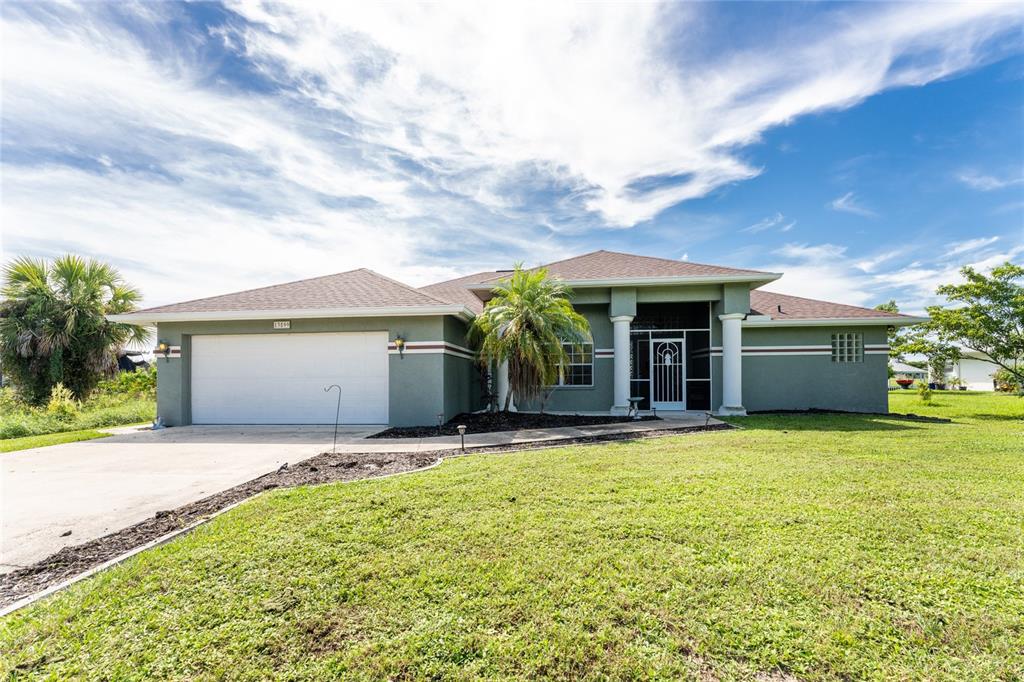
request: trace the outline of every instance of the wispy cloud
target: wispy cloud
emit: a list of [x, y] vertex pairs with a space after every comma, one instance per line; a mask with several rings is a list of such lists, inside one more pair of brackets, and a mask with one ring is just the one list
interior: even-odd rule
[[774, 215], [763, 219], [747, 227], [740, 230], [742, 232], [755, 234], [772, 228], [780, 224], [784, 219], [783, 213], [777, 212]]
[[878, 214], [874, 211], [861, 204], [853, 192], [847, 192], [847, 193], [829, 202], [828, 207], [836, 211], [849, 213], [865, 217], [875, 218]]
[[[675, 205], [761, 174], [745, 152], [767, 132], [810, 113], [847, 108], [889, 88], [922, 85], [978, 66], [991, 58], [990, 42], [1019, 28], [1021, 10], [1012, 4], [865, 5], [822, 9], [811, 32], [805, 24], [740, 51], [710, 51], [681, 38], [708, 24], [713, 7], [699, 4], [596, 5], [592, 4], [283, 4], [251, 0], [214, 12], [195, 12], [195, 4], [7, 4], [3, 6], [3, 235], [7, 252], [49, 255], [71, 248], [122, 262], [154, 303], [364, 265], [416, 283], [520, 259], [537, 262], [578, 250], [579, 235], [638, 225]], [[140, 243], [159, 245], [159, 256], [139, 248]], [[769, 228], [788, 232], [794, 223], [781, 221]]]
[[[996, 248], [1001, 239], [989, 238], [974, 240], [972, 244], [954, 245], [946, 251], [928, 248], [891, 250], [883, 251], [858, 259], [849, 258], [849, 247], [832, 243], [810, 244], [788, 244], [772, 252], [774, 259], [761, 265], [766, 269], [785, 273], [781, 279], [766, 286], [768, 290], [865, 306], [873, 306], [891, 298], [896, 300], [904, 312], [922, 313], [926, 306], [943, 302], [934, 292], [940, 284], [961, 282], [960, 268], [967, 264], [983, 272], [1008, 260], [1018, 259], [1024, 252], [1024, 244]], [[921, 257], [933, 251], [937, 255]]]
[[954, 256], [972, 252], [993, 244], [999, 240], [998, 236], [983, 238], [979, 238], [947, 244], [946, 256]]
[[957, 175], [957, 179], [967, 186], [980, 191], [991, 191], [1024, 184], [1024, 175], [999, 177], [994, 175], [984, 174], [974, 171], [964, 171]]

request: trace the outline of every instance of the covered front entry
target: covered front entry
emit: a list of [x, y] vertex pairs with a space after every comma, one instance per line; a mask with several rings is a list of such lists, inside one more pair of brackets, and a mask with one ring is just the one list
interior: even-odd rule
[[708, 303], [674, 303], [670, 304], [638, 304], [636, 315], [630, 325], [630, 396], [640, 398], [639, 409], [672, 410], [710, 410], [711, 401], [710, 334], [710, 308]]
[[340, 422], [347, 424], [388, 424], [388, 332], [374, 332], [198, 335], [191, 339], [191, 407], [193, 424], [334, 424], [337, 407], [337, 391], [325, 392], [325, 387], [336, 384], [342, 388]]

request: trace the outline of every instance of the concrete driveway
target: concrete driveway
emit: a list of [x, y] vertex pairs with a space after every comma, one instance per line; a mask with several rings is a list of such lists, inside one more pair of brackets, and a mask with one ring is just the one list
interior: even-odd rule
[[[334, 427], [232, 426], [205, 426], [123, 432], [108, 438], [0, 454], [0, 574], [33, 563], [69, 545], [79, 544], [140, 522], [160, 510], [176, 508], [277, 469], [286, 462], [295, 463], [330, 448]], [[355, 442], [380, 428], [346, 428], [339, 430], [339, 441]]]

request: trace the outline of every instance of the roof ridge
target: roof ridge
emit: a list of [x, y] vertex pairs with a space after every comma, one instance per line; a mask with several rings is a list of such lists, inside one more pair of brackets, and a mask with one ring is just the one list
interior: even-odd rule
[[288, 285], [325, 279], [364, 270], [366, 268], [354, 268], [354, 269], [318, 276], [256, 287], [239, 291], [228, 292], [220, 294], [155, 306], [137, 310], [131, 312], [136, 313], [147, 312], [158, 308], [162, 308], [173, 305], [176, 306], [206, 301], [227, 296], [250, 293]]
[[548, 268], [549, 266], [567, 262], [576, 259], [600, 253], [612, 253], [603, 249], [599, 249], [597, 250], [546, 263], [531, 268], [527, 268], [530, 270], [542, 268]]
[[443, 285], [483, 275], [493, 275], [500, 271], [492, 270], [485, 270], [440, 281], [425, 285], [416, 289], [419, 290]]
[[[729, 266], [685, 260], [673, 259], [642, 254], [635, 254], [602, 249], [593, 253], [598, 253], [603, 252], [623, 256], [638, 257], [670, 263], [677, 264], [685, 264], [729, 270], [748, 272], [754, 272], [764, 274], [772, 274], [767, 271], [748, 269], [750, 268], [737, 268]], [[583, 254], [587, 256], [592, 254]]]
[[428, 298], [435, 302], [447, 305], [450, 305], [450, 303], [420, 290], [409, 285], [387, 276], [368, 268], [357, 268], [356, 270], [367, 272], [401, 287], [406, 290]]

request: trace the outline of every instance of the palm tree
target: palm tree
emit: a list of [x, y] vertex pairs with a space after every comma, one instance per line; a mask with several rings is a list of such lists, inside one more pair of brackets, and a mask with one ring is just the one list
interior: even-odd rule
[[510, 390], [501, 409], [508, 411], [513, 395], [522, 400], [529, 400], [540, 396], [544, 388], [556, 383], [561, 366], [568, 360], [563, 344], [584, 343], [590, 340], [589, 322], [573, 308], [569, 300], [571, 289], [565, 285], [549, 278], [547, 269], [525, 270], [518, 263], [511, 277], [500, 282], [493, 290], [493, 297], [474, 321], [469, 335], [479, 345], [478, 360], [486, 368], [493, 364], [508, 363]]
[[15, 259], [4, 266], [0, 308], [0, 361], [24, 399], [35, 404], [48, 398], [54, 384], [61, 382], [80, 399], [86, 397], [103, 375], [116, 370], [118, 353], [130, 341], [144, 342], [148, 334], [142, 326], [110, 322], [105, 316], [135, 310], [141, 298], [139, 291], [127, 285], [116, 269], [105, 263], [68, 254], [60, 257], [50, 263], [25, 257]]

